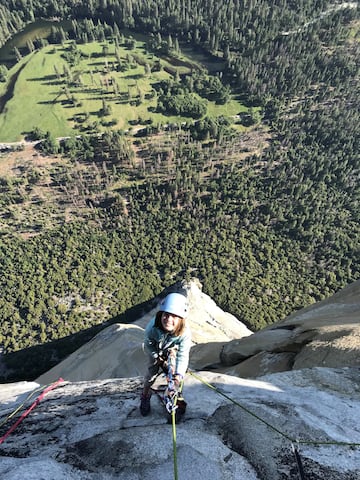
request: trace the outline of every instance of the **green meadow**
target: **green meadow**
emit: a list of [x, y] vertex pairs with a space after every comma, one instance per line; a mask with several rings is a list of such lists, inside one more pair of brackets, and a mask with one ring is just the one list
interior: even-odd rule
[[[77, 45], [67, 42], [62, 45], [49, 45], [24, 57], [9, 71], [7, 83], [0, 84], [0, 92], [2, 108], [0, 115], [0, 142], [15, 142], [21, 140], [36, 127], [44, 131], [48, 131], [55, 137], [62, 137], [96, 130], [100, 131], [110, 128], [129, 130], [135, 130], [149, 124], [155, 125], [189, 121], [189, 117], [169, 116], [156, 112], [157, 99], [154, 87], [159, 81], [172, 78], [176, 75], [188, 75], [195, 69], [209, 67], [187, 52], [187, 56], [159, 58], [146, 50], [146, 42], [137, 40], [130, 49], [126, 43], [115, 48], [114, 43], [99, 42]], [[215, 117], [222, 114], [232, 120], [234, 116], [247, 109], [233, 96], [225, 105], [218, 105], [207, 100], [207, 115]]]
[[48, 47], [27, 57], [9, 71], [9, 75], [16, 77], [11, 97], [6, 103], [4, 110], [0, 116], [0, 141], [7, 142], [19, 141], [36, 126], [57, 136], [63, 136], [71, 134], [71, 126], [68, 120], [68, 113], [58, 101], [54, 101], [58, 93], [52, 79], [54, 72], [54, 65], [62, 62], [59, 54], [50, 54]]

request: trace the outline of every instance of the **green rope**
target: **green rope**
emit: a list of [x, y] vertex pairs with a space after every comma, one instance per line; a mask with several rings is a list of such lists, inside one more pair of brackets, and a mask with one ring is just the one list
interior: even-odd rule
[[[178, 395], [175, 396], [174, 404], [174, 408], [171, 414], [172, 422], [172, 428], [173, 450], [173, 455], [174, 475], [174, 480], [178, 480], [178, 476], [177, 455], [176, 434], [176, 406], [178, 398]], [[182, 380], [180, 384], [179, 391], [179, 393], [183, 393], [182, 392], [184, 381]]]
[[197, 375], [192, 371], [188, 371], [189, 374], [200, 381], [209, 388], [213, 390], [220, 395], [224, 397], [234, 404], [236, 405], [255, 418], [266, 425], [271, 429], [288, 440], [292, 443], [307, 445], [335, 445], [342, 446], [359, 447], [360, 443], [343, 442], [335, 441], [310, 441], [295, 439], [278, 429], [262, 418], [224, 393], [214, 386], [204, 380], [204, 379]]
[[[178, 480], [178, 476], [177, 457], [176, 438], [176, 428], [175, 409], [174, 409], [171, 414], [172, 420], [172, 428], [173, 448], [173, 455], [174, 475], [174, 480]], [[174, 408], [176, 405], [177, 398], [176, 398], [174, 404]]]
[[45, 386], [41, 385], [33, 390], [28, 395], [22, 403], [18, 405], [18, 407], [7, 416], [0, 424], [0, 428], [5, 425], [8, 421], [18, 413], [25, 404], [27, 402], [36, 394], [41, 391], [45, 388], [51, 385], [52, 384], [46, 384]]

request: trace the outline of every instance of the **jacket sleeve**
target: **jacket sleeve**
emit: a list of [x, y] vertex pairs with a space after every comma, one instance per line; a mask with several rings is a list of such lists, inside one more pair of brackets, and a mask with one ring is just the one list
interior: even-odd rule
[[175, 374], [178, 374], [184, 377], [188, 367], [189, 360], [189, 356], [191, 345], [191, 334], [190, 329], [187, 328], [184, 333], [181, 337], [176, 357], [176, 361]]
[[154, 335], [154, 331], [155, 319], [154, 317], [148, 324], [146, 327], [145, 331], [144, 344], [145, 351], [155, 359], [158, 355], [158, 342]]

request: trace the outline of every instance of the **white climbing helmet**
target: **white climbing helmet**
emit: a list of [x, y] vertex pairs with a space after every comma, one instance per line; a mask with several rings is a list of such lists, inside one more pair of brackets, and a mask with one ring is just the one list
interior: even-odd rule
[[184, 318], [187, 316], [188, 310], [188, 305], [186, 297], [184, 295], [177, 293], [171, 293], [160, 303], [160, 310], [165, 312], [170, 313], [179, 317]]

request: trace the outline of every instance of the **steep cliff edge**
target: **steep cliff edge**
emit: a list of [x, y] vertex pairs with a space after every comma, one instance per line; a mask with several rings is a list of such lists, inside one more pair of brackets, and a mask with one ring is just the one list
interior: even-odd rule
[[[360, 415], [360, 394], [357, 333], [359, 322], [359, 282], [349, 286], [330, 299], [302, 310], [263, 331], [252, 334], [232, 316], [222, 312], [210, 298], [203, 294], [197, 281], [186, 286], [190, 304], [189, 321], [195, 337], [191, 353], [191, 368], [185, 380], [185, 395], [188, 405], [184, 420], [177, 426], [175, 443], [171, 425], [167, 424], [163, 406], [155, 394], [151, 401], [152, 411], [148, 417], [142, 417], [138, 409], [142, 381], [143, 355], [141, 346], [144, 326], [155, 311], [149, 312], [130, 325], [118, 324], [107, 328], [57, 366], [36, 381], [0, 385], [0, 477], [9, 480], [39, 480], [39, 474], [54, 480], [152, 480], [156, 478], [174, 479], [175, 458], [180, 480], [240, 480], [280, 480], [300, 478], [326, 480], [354, 480], [360, 478], [360, 426], [356, 420]], [[240, 378], [239, 370], [259, 354], [278, 356], [290, 354], [299, 355], [316, 339], [328, 353], [326, 358], [333, 358], [330, 366], [317, 365], [314, 359], [310, 369], [291, 363], [288, 370], [261, 376], [255, 379]], [[45, 384], [57, 380], [61, 375], [65, 380], [41, 400], [37, 399]], [[220, 360], [229, 352], [237, 359], [242, 354], [247, 359], [228, 366]], [[267, 363], [258, 362], [258, 373], [274, 366], [276, 362], [269, 356]], [[33, 404], [34, 408], [12, 432], [12, 427], [24, 411], [31, 409]], [[336, 365], [339, 344], [346, 345]], [[248, 368], [243, 376], [251, 377], [254, 371]]]

